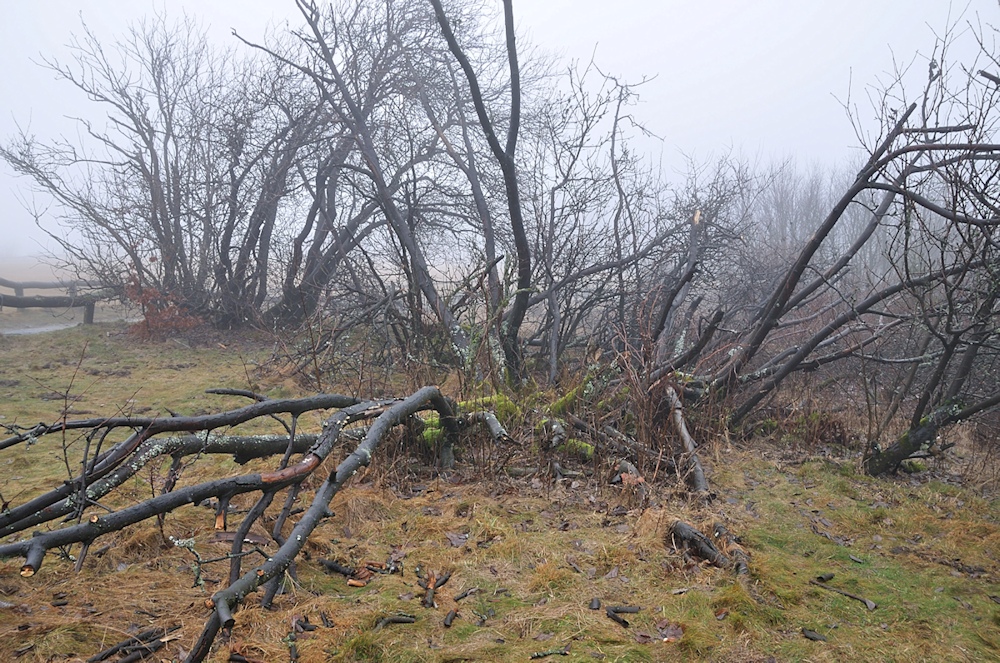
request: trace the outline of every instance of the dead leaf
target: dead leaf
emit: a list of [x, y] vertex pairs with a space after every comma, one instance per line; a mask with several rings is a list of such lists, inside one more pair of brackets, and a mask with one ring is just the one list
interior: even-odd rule
[[729, 613], [729, 609], [719, 609], [715, 614], [715, 618], [720, 621], [725, 619]]
[[603, 577], [606, 579], [616, 579], [619, 575], [619, 567], [615, 566]]
[[650, 643], [654, 641], [654, 637], [650, 634], [645, 632], [640, 631], [635, 634], [635, 639], [637, 643], [642, 644], [646, 644]]
[[550, 639], [554, 636], [554, 632], [546, 632], [538, 634], [534, 638], [534, 640], [539, 641], [545, 641]]

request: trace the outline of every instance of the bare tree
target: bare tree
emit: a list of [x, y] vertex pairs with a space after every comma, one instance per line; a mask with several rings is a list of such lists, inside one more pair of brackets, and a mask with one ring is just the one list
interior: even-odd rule
[[74, 55], [69, 65], [50, 60], [46, 65], [109, 113], [107, 126], [80, 119], [88, 142], [77, 145], [62, 141], [45, 144], [24, 133], [0, 150], [0, 155], [58, 203], [65, 232], [48, 229], [77, 269], [119, 291], [148, 289], [168, 296], [187, 308], [225, 324], [241, 324], [267, 298], [275, 228], [281, 223], [291, 191], [287, 180], [319, 118], [309, 104], [304, 104], [287, 72], [210, 47], [192, 19], [174, 25], [159, 15], [135, 27], [108, 51], [84, 25], [82, 37], [71, 45]]
[[476, 73], [458, 41], [439, 0], [431, 0], [436, 17], [450, 49], [463, 69], [480, 124], [493, 154], [502, 172], [512, 233], [516, 250], [517, 280], [513, 301], [506, 315], [501, 341], [511, 380], [516, 383], [524, 379], [522, 352], [519, 339], [520, 328], [527, 311], [531, 285], [531, 254], [523, 217], [515, 157], [521, 117], [521, 88], [512, 3], [508, 0], [504, 0], [504, 21], [510, 81], [510, 109], [505, 143], [501, 146]]

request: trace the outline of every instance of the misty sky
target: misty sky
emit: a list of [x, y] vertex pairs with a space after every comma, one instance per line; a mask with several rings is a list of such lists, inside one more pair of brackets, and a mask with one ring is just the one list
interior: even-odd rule
[[[793, 157], [801, 164], [842, 165], [857, 157], [860, 143], [843, 107], [849, 98], [866, 130], [878, 130], [865, 91], [899, 66], [911, 64], [917, 83], [924, 74], [934, 41], [950, 23], [967, 33], [967, 23], [1000, 25], [998, 0], [775, 0], [715, 0], [700, 3], [678, 0], [595, 0], [513, 0], [521, 35], [539, 48], [575, 61], [594, 58], [603, 71], [632, 82], [655, 77], [640, 89], [643, 102], [634, 112], [662, 141], [648, 144], [668, 170], [681, 169], [685, 153], [703, 161], [731, 150], [764, 162]], [[0, 140], [7, 141], [22, 126], [41, 139], [77, 136], [74, 124], [65, 118], [82, 113], [83, 98], [68, 84], [55, 81], [52, 73], [32, 63], [42, 56], [66, 60], [69, 35], [80, 32], [81, 18], [107, 43], [145, 13], [165, 8], [168, 18], [186, 12], [201, 19], [215, 43], [231, 42], [231, 27], [250, 39], [261, 40], [268, 25], [298, 24], [292, 0], [0, 0]], [[28, 180], [15, 177], [6, 165], [0, 165], [0, 258], [40, 253], [46, 243], [23, 202], [43, 210], [47, 199], [33, 194]]]

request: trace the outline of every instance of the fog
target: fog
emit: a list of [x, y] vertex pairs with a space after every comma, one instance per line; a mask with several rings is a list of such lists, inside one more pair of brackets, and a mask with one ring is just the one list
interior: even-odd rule
[[[594, 0], [547, 0], [514, 3], [523, 42], [568, 61], [595, 61], [603, 71], [633, 83], [649, 79], [639, 90], [643, 101], [634, 113], [658, 139], [645, 142], [646, 149], [670, 171], [681, 171], [686, 156], [703, 160], [732, 150], [763, 162], [791, 158], [801, 163], [835, 166], [857, 158], [866, 132], [877, 131], [866, 92], [869, 86], [892, 76], [893, 70], [910, 67], [917, 79], [924, 74], [936, 38], [951, 24], [959, 34], [968, 32], [968, 23], [990, 23], [999, 10], [992, 0], [950, 4], [941, 0], [841, 0], [835, 3], [792, 0], [721, 0], [711, 3], [619, 1], [612, 11], [607, 3]], [[76, 141], [80, 129], [72, 117], [93, 117], [94, 109], [78, 91], [38, 64], [45, 58], [68, 61], [71, 36], [80, 32], [82, 20], [107, 44], [148, 13], [158, 11], [179, 17], [183, 11], [201, 20], [215, 44], [233, 44], [232, 29], [252, 40], [264, 39], [268, 30], [298, 24], [294, 4], [262, 0], [172, 1], [168, 4], [130, 0], [47, 0], [43, 2], [6, 2], [0, 29], [0, 51], [4, 65], [0, 77], [0, 139], [7, 141], [21, 128], [43, 140], [61, 137]], [[35, 255], [53, 247], [34, 222], [35, 215], [46, 228], [59, 231], [49, 199], [33, 193], [29, 180], [16, 177], [5, 164], [0, 164], [0, 258]], [[864, 132], [859, 137], [844, 108], [850, 103]]]

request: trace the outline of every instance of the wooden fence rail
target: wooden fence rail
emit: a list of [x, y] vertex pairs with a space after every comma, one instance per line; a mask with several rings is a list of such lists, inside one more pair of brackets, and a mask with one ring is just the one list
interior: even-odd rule
[[67, 291], [70, 296], [75, 296], [79, 288], [84, 287], [94, 287], [94, 284], [84, 280], [62, 281], [53, 282], [31, 281], [13, 281], [0, 277], [0, 286], [14, 290], [15, 295], [23, 298], [25, 290], [34, 289], [62, 289]]

